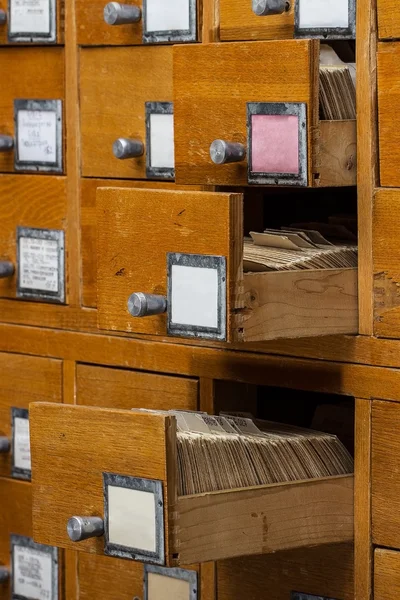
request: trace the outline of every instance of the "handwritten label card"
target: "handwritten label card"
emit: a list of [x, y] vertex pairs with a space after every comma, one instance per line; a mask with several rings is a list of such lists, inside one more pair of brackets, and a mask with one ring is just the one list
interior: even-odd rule
[[57, 550], [54, 548], [34, 543], [32, 539], [21, 536], [12, 535], [11, 540], [13, 573], [12, 582], [12, 598], [20, 600], [57, 600], [58, 596], [58, 579]]
[[8, 34], [10, 41], [33, 42], [46, 42], [50, 43], [56, 41], [55, 20], [56, 4], [56, 0], [9, 0], [9, 29]]
[[13, 427], [12, 432], [12, 474], [14, 478], [30, 479], [31, 475], [31, 460], [29, 428], [29, 413], [27, 409], [13, 408], [12, 409], [12, 423]]
[[17, 293], [18, 297], [28, 297], [36, 299], [45, 299], [64, 302], [64, 231], [18, 228], [18, 288]]
[[15, 168], [19, 170], [52, 171], [60, 172], [62, 168], [62, 140], [61, 101], [33, 101], [15, 100], [15, 109], [16, 135], [17, 143], [15, 157]]

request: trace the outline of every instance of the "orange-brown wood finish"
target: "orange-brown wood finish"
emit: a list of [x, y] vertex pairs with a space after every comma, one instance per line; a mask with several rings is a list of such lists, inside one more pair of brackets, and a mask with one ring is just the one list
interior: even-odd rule
[[398, 7], [395, 0], [377, 0], [378, 14], [379, 38], [388, 40], [395, 39], [400, 37], [400, 17], [398, 11]]
[[400, 552], [377, 548], [374, 553], [374, 564], [375, 568], [374, 585], [374, 600], [395, 600], [399, 597], [400, 591]]
[[260, 17], [253, 12], [251, 2], [244, 2], [241, 0], [220, 0], [220, 37], [221, 41], [247, 40], [264, 40], [292, 38], [294, 33], [294, 2], [290, 2], [290, 7], [283, 14]]
[[[69, 0], [55, 0], [56, 20], [56, 29], [57, 33], [56, 38], [56, 44], [59, 45], [64, 43], [65, 17], [65, 3]], [[0, 26], [0, 46], [21, 46], [21, 43], [11, 42], [8, 39], [8, 24], [3, 24], [5, 25]], [[7, 0], [2, 0], [0, 5], [0, 9], [7, 10]], [[30, 47], [39, 45], [43, 45], [43, 43], [34, 43], [30, 44], [25, 42], [24, 45]]]

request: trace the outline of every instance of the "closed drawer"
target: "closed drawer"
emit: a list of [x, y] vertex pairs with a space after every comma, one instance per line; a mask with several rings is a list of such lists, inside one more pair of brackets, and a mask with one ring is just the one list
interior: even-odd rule
[[[35, 539], [40, 542], [97, 554], [105, 554], [171, 566], [196, 563], [236, 556], [274, 552], [279, 550], [353, 540], [353, 476], [329, 478], [186, 496], [177, 496], [178, 475], [176, 425], [175, 417], [158, 413], [44, 404], [33, 404], [31, 408], [31, 434], [33, 469], [33, 518]], [[97, 517], [97, 536], [80, 542], [72, 542], [67, 533], [66, 525], [72, 516]], [[268, 515], [268, 532], [264, 524], [265, 519], [254, 517], [261, 512]], [[100, 433], [103, 443], [98, 443]], [[306, 519], [308, 527], [302, 527]]]
[[[243, 274], [243, 197], [237, 194], [179, 191], [157, 191], [107, 188], [97, 190], [98, 222], [98, 322], [101, 329], [147, 334], [228, 341], [260, 341], [269, 339], [326, 335], [340, 333], [356, 333], [358, 329], [357, 288], [357, 273], [355, 269], [292, 271]], [[160, 306], [159, 315], [134, 317], [127, 310], [128, 297], [139, 292], [166, 297], [168, 301]]]
[[30, 479], [29, 415], [28, 410], [30, 402], [39, 401], [62, 402], [62, 376], [61, 361], [51, 359], [13, 354], [0, 353], [0, 369], [2, 373], [2, 379], [0, 387], [0, 476], [24, 479]]
[[32, 10], [32, 4], [27, 0], [20, 1], [16, 0], [3, 0], [0, 4], [0, 45], [19, 44], [63, 44], [64, 36], [64, 0], [40, 0], [34, 5], [35, 11]]
[[399, 597], [400, 591], [400, 553], [398, 552], [377, 548], [374, 553], [374, 600], [395, 600]]
[[121, 45], [125, 46], [155, 43], [163, 44], [170, 43], [195, 42], [199, 36], [198, 32], [201, 21], [200, 15], [201, 3], [196, 0], [172, 0], [165, 2], [158, 0], [130, 0], [119, 3], [123, 8], [109, 6], [116, 3], [110, 3], [105, 0], [76, 0], [77, 41], [79, 45]]
[[77, 404], [88, 406], [109, 407], [124, 409], [141, 408], [168, 410], [172, 408], [183, 410], [196, 410], [198, 403], [198, 381], [194, 379], [134, 371], [78, 364], [76, 378], [77, 392]]
[[396, 475], [400, 468], [400, 443], [397, 433], [400, 422], [400, 405], [396, 403], [378, 401], [374, 401], [372, 408], [372, 527], [373, 543], [378, 545], [396, 548], [400, 548], [400, 482]]
[[31, 485], [26, 482], [19, 482], [0, 478], [0, 496], [2, 500], [2, 508], [0, 518], [0, 572], [3, 577], [9, 577], [0, 583], [0, 594], [2, 599], [15, 598], [43, 598], [63, 600], [64, 596], [61, 576], [63, 565], [59, 551], [54, 548], [33, 543], [32, 535], [32, 520], [31, 516], [32, 504], [32, 492]]
[[39, 48], [4, 48], [0, 55], [0, 69], [8, 81], [3, 87], [0, 100], [0, 141], [2, 149], [0, 153], [0, 172], [28, 171], [39, 172], [63, 172], [63, 148], [64, 53], [63, 48]]
[[[80, 81], [82, 164], [82, 175], [93, 177], [111, 177], [145, 179], [173, 179], [174, 174], [173, 137], [172, 75], [172, 47], [160, 47], [149, 47], [93, 49], [81, 49]], [[117, 158], [113, 152], [115, 141], [120, 140], [130, 140], [138, 156], [125, 155], [123, 146], [117, 146], [121, 152], [121, 158]], [[151, 139], [157, 156], [150, 154]], [[152, 121], [150, 126], [151, 115], [158, 115]], [[164, 149], [159, 155], [156, 151], [160, 148]]]
[[380, 185], [386, 187], [400, 187], [400, 176], [398, 166], [400, 155], [399, 145], [400, 139], [399, 131], [400, 117], [396, 108], [400, 100], [400, 93], [397, 87], [397, 83], [400, 76], [400, 44], [395, 42], [386, 42], [378, 44], [377, 62], [378, 66], [378, 105], [379, 139]]
[[195, 593], [190, 593], [190, 582], [185, 582], [185, 576], [200, 584], [198, 580], [198, 570], [193, 568], [189, 570], [156, 568], [114, 558], [91, 554], [79, 553], [78, 558], [78, 573], [77, 582], [78, 594], [76, 600], [96, 600], [100, 597], [104, 600], [130, 600], [144, 597], [148, 600], [195, 600], [201, 600], [201, 591], [197, 585]]
[[[315, 40], [278, 41], [231, 43], [174, 47], [175, 170], [177, 184], [231, 185], [281, 185], [314, 187], [352, 185], [356, 184], [356, 121], [319, 121], [319, 42]], [[228, 145], [229, 150], [223, 150], [220, 140]]]
[[2, 217], [0, 225], [0, 265], [2, 269], [2, 277], [0, 277], [0, 297], [43, 302], [65, 303], [67, 294], [66, 285], [66, 252], [65, 245], [67, 203], [66, 196], [66, 179], [61, 177], [21, 175], [0, 175], [0, 193], [2, 200]]
[[378, 22], [378, 34], [380, 39], [395, 39], [400, 37], [400, 16], [398, 11], [398, 7], [395, 0], [377, 0]]

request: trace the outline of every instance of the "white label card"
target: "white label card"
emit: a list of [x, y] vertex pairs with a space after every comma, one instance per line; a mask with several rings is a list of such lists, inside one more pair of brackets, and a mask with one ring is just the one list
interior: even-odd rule
[[14, 567], [13, 574], [13, 595], [31, 600], [52, 600], [53, 595], [52, 592], [53, 567], [51, 554], [38, 549], [27, 546], [13, 545], [13, 563]]
[[156, 522], [155, 497], [153, 493], [149, 492], [108, 485], [108, 524], [109, 534], [108, 539], [109, 543], [129, 548], [137, 549], [152, 552], [156, 552]]
[[171, 114], [150, 114], [150, 152], [151, 150], [150, 163], [151, 167], [156, 168], [174, 168], [175, 164], [174, 155], [174, 116]]
[[180, 325], [198, 326], [209, 328], [218, 328], [218, 293], [219, 289], [218, 270], [211, 268], [194, 267], [178, 265], [172, 265], [172, 295], [171, 299], [172, 323]]
[[59, 286], [59, 245], [57, 240], [26, 237], [21, 237], [19, 241], [19, 288], [35, 290], [46, 292], [58, 292]]
[[50, 0], [9, 0], [10, 4], [10, 34], [43, 35], [50, 35], [51, 29]]
[[299, 3], [299, 27], [304, 29], [315, 28], [347, 28], [349, 25], [349, 0], [297, 0]]
[[31, 471], [31, 459], [29, 429], [29, 418], [15, 417], [14, 420], [14, 444], [13, 453], [14, 467], [21, 469]]
[[18, 134], [17, 145], [18, 143], [18, 161], [30, 163], [48, 163], [53, 164], [57, 162], [57, 115], [55, 111], [35, 110], [18, 110], [17, 116]]
[[146, 0], [146, 33], [169, 31], [186, 31], [190, 29], [190, 0]]

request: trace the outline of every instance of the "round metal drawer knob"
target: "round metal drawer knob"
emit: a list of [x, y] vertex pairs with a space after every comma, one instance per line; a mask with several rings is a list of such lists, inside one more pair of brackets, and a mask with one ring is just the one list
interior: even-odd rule
[[0, 261], [0, 279], [10, 277], [14, 274], [15, 270], [14, 264], [8, 261]]
[[5, 135], [0, 135], [0, 152], [11, 152], [14, 146], [14, 141], [13, 137]]
[[159, 295], [146, 294], [140, 292], [131, 294], [128, 300], [128, 310], [132, 317], [140, 317], [156, 315], [165, 313], [167, 309], [167, 300], [165, 296]]
[[229, 163], [240, 162], [244, 160], [246, 156], [246, 149], [243, 144], [239, 143], [229, 142], [219, 139], [213, 141], [210, 147], [210, 156], [212, 161], [216, 164], [225, 164]]
[[131, 24], [139, 22], [141, 19], [141, 10], [139, 7], [125, 4], [122, 4], [118, 2], [110, 2], [105, 6], [104, 11], [104, 20], [107, 24], [112, 26], [116, 25]]
[[10, 441], [7, 437], [3, 436], [0, 436], [0, 453], [8, 453], [10, 450], [11, 446]]
[[67, 532], [70, 539], [74, 542], [82, 541], [90, 538], [103, 536], [104, 532], [104, 522], [102, 518], [98, 517], [89, 517], [73, 516], [68, 520], [67, 527]]
[[272, 15], [283, 14], [288, 8], [288, 4], [287, 0], [252, 0], [252, 9], [254, 13], [258, 16], [267, 16]]
[[5, 583], [9, 580], [10, 576], [10, 572], [8, 568], [4, 566], [0, 566], [0, 583]]
[[124, 138], [118, 138], [113, 145], [113, 153], [115, 157], [121, 160], [132, 158], [141, 157], [144, 153], [144, 144], [140, 140]]
[[1, 9], [0, 10], [0, 25], [5, 25], [7, 22], [7, 14], [5, 10]]

